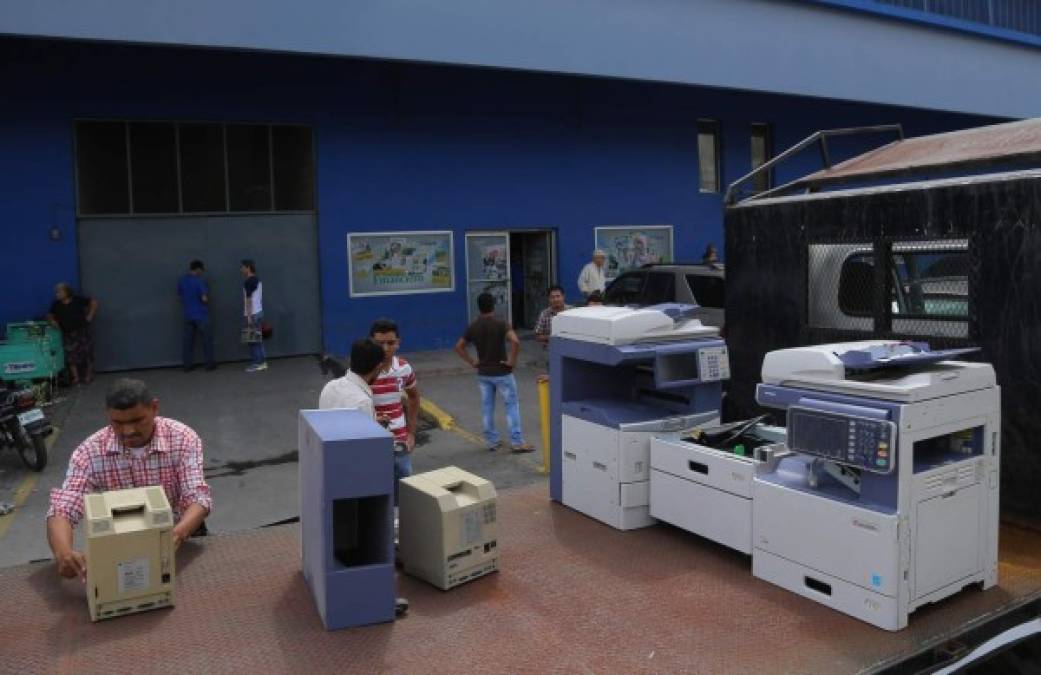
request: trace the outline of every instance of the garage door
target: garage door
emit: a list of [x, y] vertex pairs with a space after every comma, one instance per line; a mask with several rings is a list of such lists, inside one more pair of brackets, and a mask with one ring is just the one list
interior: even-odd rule
[[183, 321], [176, 285], [193, 258], [203, 260], [209, 284], [217, 360], [226, 361], [245, 359], [248, 351], [241, 343], [241, 259], [253, 259], [264, 286], [264, 317], [275, 327], [267, 347], [270, 357], [314, 353], [321, 349], [319, 275], [314, 200], [314, 141], [310, 128], [290, 125], [93, 120], [75, 122], [77, 199], [81, 290], [98, 299], [101, 308], [95, 320], [95, 351], [98, 370], [121, 370], [181, 364]]
[[174, 218], [81, 219], [80, 224], [81, 281], [83, 290], [99, 300], [100, 306], [95, 322], [96, 357], [98, 370], [119, 370], [181, 364], [182, 310], [175, 290], [179, 277], [186, 272], [190, 259], [203, 260], [211, 292], [211, 318], [214, 326], [216, 358], [222, 362], [246, 358], [249, 350], [239, 343], [242, 313], [240, 259], [253, 258], [264, 287], [264, 314], [275, 330], [267, 345], [268, 356], [316, 353], [321, 349], [317, 247], [314, 216], [297, 214]]

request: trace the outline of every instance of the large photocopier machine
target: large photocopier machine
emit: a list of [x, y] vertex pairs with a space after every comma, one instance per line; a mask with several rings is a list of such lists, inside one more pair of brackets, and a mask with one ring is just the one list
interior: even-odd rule
[[689, 317], [694, 307], [670, 304], [641, 309], [617, 307], [588, 307], [564, 311], [553, 318], [550, 346], [551, 405], [551, 498], [623, 531], [654, 524], [649, 511], [649, 448], [651, 436], [674, 434], [701, 425], [719, 422], [722, 380], [729, 379], [729, 360], [726, 345], [718, 336], [718, 330]]
[[889, 631], [906, 627], [910, 611], [952, 595], [973, 582], [988, 588], [996, 584], [999, 507], [1000, 392], [991, 365], [948, 360], [970, 350], [931, 351], [925, 343], [867, 341], [778, 350], [766, 355], [756, 399], [762, 406], [786, 411], [788, 455], [753, 478], [753, 575]]

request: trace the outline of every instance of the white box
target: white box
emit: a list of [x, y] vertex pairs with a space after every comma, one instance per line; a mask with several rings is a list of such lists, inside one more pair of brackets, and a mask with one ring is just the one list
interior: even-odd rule
[[399, 481], [399, 552], [406, 572], [445, 590], [499, 569], [496, 492], [491, 482], [450, 465], [442, 469], [408, 477]]
[[87, 494], [84, 499], [85, 508], [87, 575], [86, 591], [91, 620], [96, 621], [142, 611], [174, 605], [175, 560], [172, 536], [173, 514], [163, 489], [158, 486]]

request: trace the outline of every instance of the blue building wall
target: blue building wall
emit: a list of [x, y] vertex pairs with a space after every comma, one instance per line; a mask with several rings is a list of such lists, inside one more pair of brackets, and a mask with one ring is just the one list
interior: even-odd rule
[[[7, 271], [0, 322], [40, 315], [50, 302], [52, 283], [78, 277], [73, 160], [73, 119], [92, 118], [289, 122], [313, 125], [316, 140], [318, 220], [325, 348], [339, 353], [379, 315], [400, 320], [408, 349], [444, 348], [452, 344], [466, 322], [464, 232], [479, 230], [550, 228], [557, 232], [558, 276], [571, 296], [578, 295], [575, 281], [592, 248], [594, 226], [673, 224], [677, 258], [696, 259], [708, 241], [723, 244], [721, 195], [698, 193], [696, 119], [709, 118], [722, 121], [724, 176], [728, 182], [749, 171], [749, 123], [771, 122], [777, 151], [820, 128], [901, 121], [910, 135], [988, 123], [985, 118], [727, 90], [550, 75], [299, 56], [1, 39], [0, 70], [10, 104], [0, 107], [0, 269]], [[455, 231], [456, 290], [450, 293], [351, 299], [348, 295], [346, 236], [349, 232], [446, 229]], [[782, 181], [817, 167], [818, 159], [810, 153], [777, 174]], [[52, 225], [62, 230], [60, 242], [47, 238]]]

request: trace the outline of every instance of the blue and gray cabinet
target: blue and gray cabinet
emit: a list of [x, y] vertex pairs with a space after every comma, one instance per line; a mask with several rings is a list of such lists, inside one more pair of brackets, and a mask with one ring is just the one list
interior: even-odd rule
[[391, 435], [364, 413], [354, 410], [308, 410], [300, 412], [299, 428], [302, 570], [326, 629], [330, 630], [395, 620], [395, 598], [393, 476], [393, 444]]

